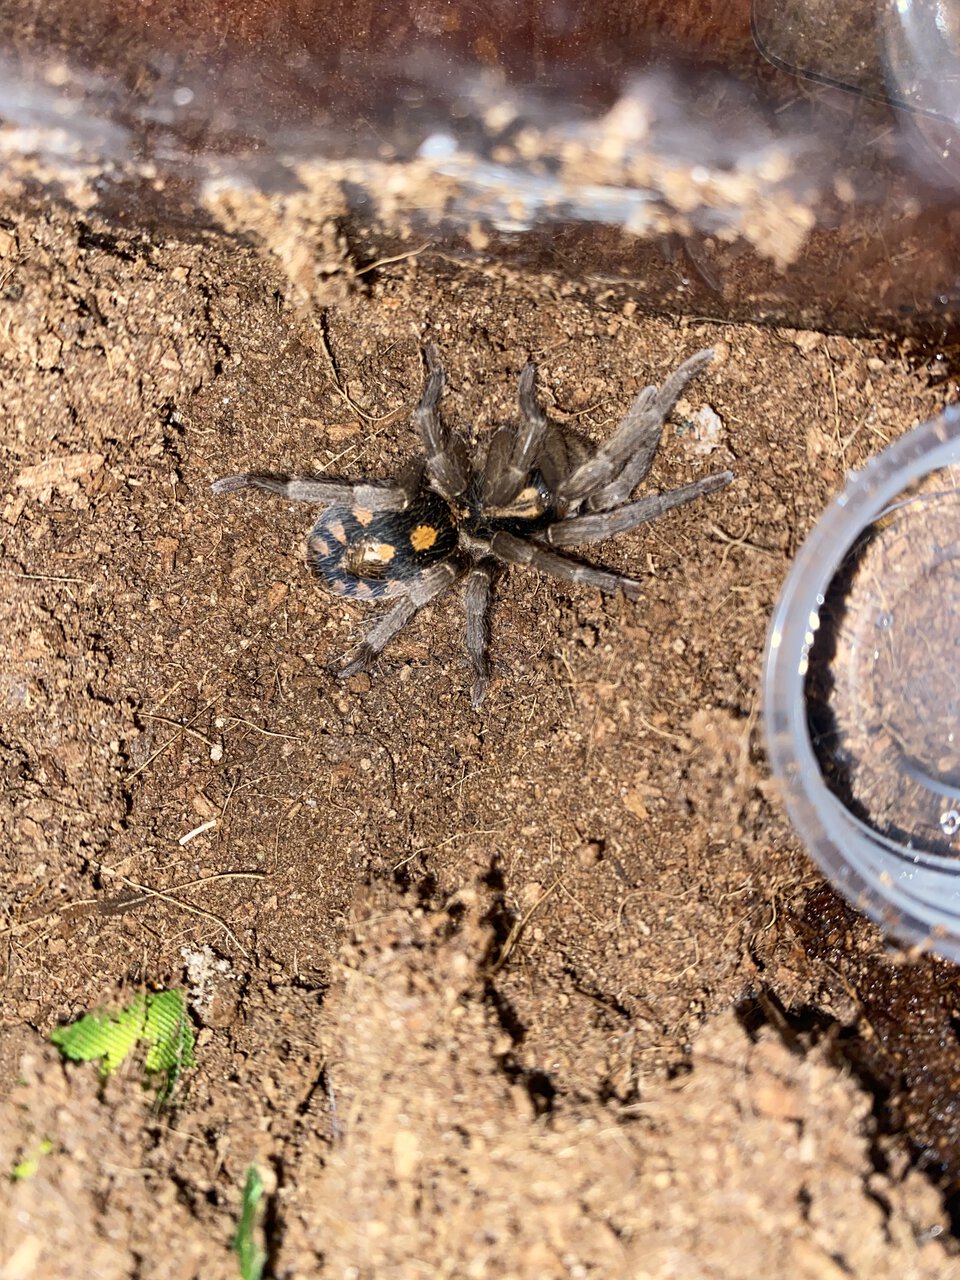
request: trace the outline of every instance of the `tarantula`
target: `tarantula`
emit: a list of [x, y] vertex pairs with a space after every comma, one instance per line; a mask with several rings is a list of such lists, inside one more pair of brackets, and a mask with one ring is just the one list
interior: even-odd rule
[[411, 462], [396, 481], [355, 483], [252, 472], [220, 478], [211, 487], [218, 494], [251, 486], [324, 507], [308, 538], [308, 563], [332, 593], [359, 600], [397, 600], [367, 632], [353, 659], [340, 667], [341, 678], [361, 672], [420, 609], [460, 579], [465, 582], [466, 646], [474, 669], [473, 706], [480, 706], [490, 680], [488, 616], [492, 586], [501, 565], [526, 565], [561, 579], [637, 599], [642, 589], [640, 581], [580, 562], [554, 549], [599, 542], [725, 485], [734, 477], [726, 470], [669, 492], [627, 501], [652, 464], [667, 417], [685, 386], [712, 359], [712, 350], [702, 350], [683, 362], [660, 386], [643, 388], [611, 438], [597, 448], [546, 418], [535, 397], [536, 366], [528, 362], [519, 379], [520, 425], [498, 427], [484, 452], [472, 457], [465, 435], [443, 424], [438, 409], [445, 378], [435, 347], [425, 350], [428, 378], [414, 417], [425, 455]]

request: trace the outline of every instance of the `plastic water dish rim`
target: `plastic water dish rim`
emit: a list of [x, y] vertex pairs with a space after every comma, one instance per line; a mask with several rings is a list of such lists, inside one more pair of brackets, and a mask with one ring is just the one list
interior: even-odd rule
[[912, 849], [880, 835], [858, 820], [827, 787], [816, 759], [807, 724], [804, 687], [807, 658], [828, 586], [857, 538], [902, 491], [924, 475], [960, 461], [960, 406], [952, 406], [939, 416], [919, 426], [848, 477], [845, 488], [814, 526], [791, 567], [770, 623], [765, 650], [762, 699], [768, 757], [788, 815], [816, 863], [839, 892], [892, 935], [960, 962], [960, 860]]

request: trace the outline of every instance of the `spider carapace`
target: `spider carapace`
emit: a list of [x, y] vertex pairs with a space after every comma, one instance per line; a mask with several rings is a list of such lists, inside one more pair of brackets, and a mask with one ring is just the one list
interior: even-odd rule
[[492, 586], [502, 565], [524, 565], [561, 579], [636, 598], [642, 590], [640, 581], [583, 563], [555, 549], [597, 543], [730, 483], [732, 472], [719, 472], [672, 491], [629, 500], [652, 464], [667, 417], [685, 386], [713, 358], [711, 349], [694, 354], [669, 375], [660, 388], [651, 385], [640, 392], [611, 438], [597, 447], [545, 417], [535, 398], [536, 366], [527, 364], [519, 378], [519, 425], [497, 428], [485, 450], [472, 454], [465, 434], [445, 426], [438, 411], [445, 378], [435, 347], [425, 351], [429, 377], [414, 416], [424, 455], [410, 463], [395, 482], [350, 482], [249, 472], [219, 479], [211, 486], [217, 494], [251, 486], [324, 507], [308, 538], [308, 563], [332, 593], [360, 600], [396, 600], [373, 625], [339, 674], [346, 677], [364, 669], [417, 611], [459, 580], [464, 582], [466, 645], [475, 673], [471, 700], [478, 707], [489, 685], [489, 610]]

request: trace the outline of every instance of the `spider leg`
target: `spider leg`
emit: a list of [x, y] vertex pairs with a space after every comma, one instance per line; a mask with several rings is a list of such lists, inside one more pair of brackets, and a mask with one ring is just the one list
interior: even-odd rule
[[540, 472], [547, 489], [551, 492], [556, 492], [561, 481], [594, 450], [589, 442], [579, 434], [568, 429], [562, 429], [556, 424], [550, 422], [537, 461], [537, 468]]
[[451, 433], [442, 423], [438, 407], [445, 380], [445, 375], [435, 346], [431, 345], [425, 351], [428, 375], [424, 391], [413, 417], [424, 447], [426, 469], [437, 492], [452, 501], [465, 491], [470, 481], [470, 465], [466, 442], [459, 433]]
[[722, 488], [733, 479], [733, 472], [725, 471], [662, 494], [652, 494], [613, 510], [572, 517], [549, 526], [544, 535], [551, 546], [583, 545], [604, 540], [618, 533], [631, 529], [644, 522], [655, 520], [667, 511]]
[[244, 473], [217, 479], [210, 487], [215, 494], [229, 493], [246, 487], [255, 488], [274, 493], [291, 500], [308, 502], [326, 506], [337, 504], [365, 508], [372, 511], [402, 511], [411, 497], [405, 480], [398, 486], [341, 483], [306, 477], [296, 477], [258, 473]]
[[424, 572], [417, 578], [411, 581], [408, 593], [398, 599], [397, 603], [370, 628], [357, 648], [355, 657], [338, 671], [339, 678], [344, 679], [363, 671], [388, 643], [413, 617], [419, 610], [449, 587], [463, 573], [462, 566], [452, 561], [442, 561]]
[[515, 429], [507, 426], [498, 427], [490, 438], [483, 465], [482, 491], [484, 500], [488, 505], [504, 506], [501, 502], [493, 503], [490, 495], [498, 491], [502, 486], [502, 476], [509, 466], [515, 437]]
[[492, 587], [497, 568], [493, 561], [486, 559], [474, 565], [468, 572], [464, 592], [466, 623], [466, 646], [475, 671], [475, 680], [472, 688], [471, 699], [474, 709], [479, 708], [485, 696], [490, 678], [490, 668], [488, 648], [490, 634], [489, 621], [489, 611]]
[[[507, 505], [517, 496], [536, 462], [548, 430], [548, 420], [537, 403], [535, 394], [536, 366], [530, 361], [520, 375], [518, 393], [522, 422], [517, 430], [501, 429], [495, 436], [488, 454], [484, 475], [484, 499], [490, 506], [499, 507]], [[507, 441], [512, 441], [512, 447], [507, 448]]]
[[637, 599], [642, 591], [642, 584], [635, 579], [598, 569], [552, 551], [542, 544], [522, 539], [504, 531], [498, 531], [490, 542], [490, 550], [494, 557], [506, 563], [530, 566], [546, 574], [567, 581], [589, 585], [611, 594], [621, 589], [627, 597]]
[[382, 650], [392, 637], [398, 633], [413, 617], [419, 608], [409, 596], [404, 596], [372, 627], [368, 631], [364, 639], [357, 647], [356, 657], [338, 671], [339, 679], [345, 679], [366, 669], [370, 663]]
[[658, 391], [657, 386], [648, 386], [640, 392], [630, 409], [622, 425], [635, 421], [638, 425], [634, 452], [625, 461], [618, 475], [607, 484], [591, 493], [584, 503], [588, 510], [595, 511], [607, 510], [626, 501], [648, 472], [658, 449], [663, 429], [663, 422], [657, 415], [655, 407]]
[[[664, 423], [683, 389], [709, 362], [713, 355], [712, 349], [704, 349], [689, 358], [668, 376], [660, 389], [645, 388], [638, 396], [612, 437], [559, 484], [556, 496], [569, 505], [580, 503], [604, 490], [603, 505], [610, 505], [626, 496], [643, 477], [653, 460]], [[617, 483], [628, 465], [630, 486], [621, 496], [621, 488]]]

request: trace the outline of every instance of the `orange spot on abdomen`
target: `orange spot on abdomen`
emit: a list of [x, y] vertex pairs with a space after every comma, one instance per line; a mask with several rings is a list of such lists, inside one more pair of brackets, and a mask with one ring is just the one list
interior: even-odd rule
[[411, 544], [416, 551], [426, 551], [434, 545], [438, 537], [438, 531], [433, 525], [417, 525], [411, 532], [410, 537]]

